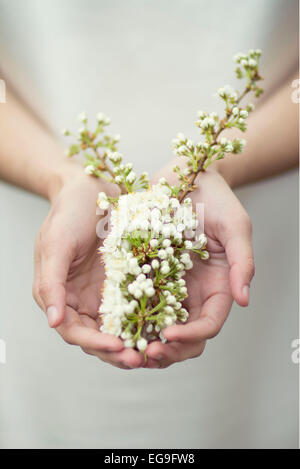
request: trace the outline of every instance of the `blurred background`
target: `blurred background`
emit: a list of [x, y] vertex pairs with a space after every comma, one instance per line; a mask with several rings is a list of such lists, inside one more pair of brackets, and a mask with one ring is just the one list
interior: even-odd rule
[[[103, 363], [64, 343], [55, 331], [49, 329], [44, 315], [35, 304], [31, 294], [33, 271], [33, 247], [35, 236], [49, 209], [47, 201], [0, 182], [0, 291], [1, 297], [0, 336], [7, 344], [7, 364], [0, 364], [0, 448], [298, 448], [298, 368], [291, 360], [291, 342], [298, 337], [298, 171], [293, 171], [276, 178], [239, 189], [236, 193], [246, 208], [253, 222], [256, 272], [251, 289], [251, 304], [246, 310], [235, 305], [220, 335], [209, 342], [203, 357], [181, 363], [164, 370], [145, 370], [123, 371]], [[112, 130], [122, 136], [120, 148], [127, 160], [133, 162], [138, 172], [147, 170], [152, 174], [171, 159], [170, 141], [179, 130], [195, 138], [194, 122], [197, 109], [221, 111], [220, 104], [214, 96], [216, 89], [226, 83], [234, 84], [232, 55], [253, 48], [263, 49], [262, 70], [267, 91], [275, 88], [296, 69], [298, 53], [298, 2], [294, 0], [226, 0], [125, 0], [0, 0], [0, 76], [13, 85], [25, 102], [44, 118], [57, 134], [64, 127], [76, 129], [78, 112], [85, 110], [91, 117], [101, 110], [112, 118]]]

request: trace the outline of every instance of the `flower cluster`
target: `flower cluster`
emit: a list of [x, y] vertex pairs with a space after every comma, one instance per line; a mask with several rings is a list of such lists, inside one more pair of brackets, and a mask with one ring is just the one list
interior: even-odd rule
[[[71, 145], [67, 153], [70, 158], [84, 151], [85, 161], [85, 170], [86, 174], [102, 178], [119, 186], [122, 193], [133, 192], [140, 189], [147, 189], [149, 186], [148, 174], [145, 172], [138, 178], [132, 169], [132, 163], [123, 164], [123, 155], [117, 151], [117, 146], [120, 139], [120, 135], [110, 136], [106, 133], [106, 127], [111, 123], [110, 118], [106, 117], [103, 113], [98, 113], [97, 118], [97, 125], [94, 131], [90, 132], [87, 126], [88, 120], [85, 112], [81, 112], [78, 117], [84, 126], [79, 129], [77, 136], [73, 135], [77, 140], [77, 143]], [[63, 134], [66, 136], [72, 135], [70, 131], [64, 129]], [[111, 166], [107, 163], [111, 162]]]
[[215, 112], [198, 111], [195, 124], [199, 131], [202, 139], [196, 143], [179, 133], [172, 143], [174, 152], [178, 156], [183, 156], [187, 158], [187, 164], [183, 171], [178, 165], [173, 168], [178, 176], [180, 182], [179, 191], [181, 194], [180, 200], [183, 200], [186, 195], [195, 189], [195, 179], [199, 172], [205, 171], [210, 164], [217, 160], [223, 159], [226, 153], [230, 153], [234, 154], [242, 152], [246, 144], [245, 140], [241, 138], [235, 138], [231, 141], [224, 137], [219, 136], [226, 129], [236, 128], [243, 132], [247, 130], [246, 120], [254, 109], [254, 105], [251, 103], [243, 107], [241, 105], [241, 101], [248, 93], [253, 92], [257, 98], [264, 91], [257, 86], [257, 82], [262, 79], [258, 71], [259, 59], [261, 55], [261, 50], [250, 50], [248, 54], [238, 54], [234, 57], [234, 61], [239, 65], [236, 69], [236, 74], [239, 79], [243, 78], [247, 81], [243, 92], [239, 93], [230, 86], [226, 85], [218, 89], [217, 94], [225, 104], [225, 116], [222, 118]]
[[[248, 54], [239, 54], [234, 57], [237, 67], [235, 71], [238, 78], [246, 80], [245, 90], [241, 93], [227, 85], [216, 92], [225, 105], [225, 114], [222, 118], [215, 112], [198, 111], [196, 123], [202, 139], [195, 143], [180, 132], [172, 142], [175, 154], [186, 159], [186, 164], [183, 168], [178, 165], [173, 168], [178, 177], [179, 184], [172, 186], [163, 177], [157, 185], [149, 186], [147, 172], [137, 177], [131, 163], [123, 164], [123, 157], [117, 150], [118, 136], [111, 137], [105, 131], [111, 120], [102, 114], [98, 114], [96, 128], [92, 133], [87, 129], [87, 114], [81, 113], [79, 117], [83, 124], [75, 143], [69, 149], [69, 157], [84, 152], [85, 158], [85, 172], [90, 175], [103, 178], [117, 185], [120, 189], [120, 197], [112, 198], [103, 192], [98, 195], [98, 206], [103, 210], [111, 209], [111, 230], [100, 250], [105, 265], [106, 277], [103, 290], [103, 298], [99, 310], [102, 321], [101, 331], [121, 337], [127, 347], [133, 347], [143, 352], [150, 341], [158, 339], [164, 341], [163, 329], [175, 323], [188, 321], [188, 312], [182, 305], [187, 296], [187, 289], [184, 277], [186, 272], [194, 266], [190, 255], [195, 252], [204, 262], [210, 257], [206, 247], [207, 240], [204, 233], [197, 233], [197, 217], [193, 210], [191, 199], [186, 196], [197, 187], [195, 181], [197, 176], [215, 161], [224, 158], [225, 154], [235, 154], [243, 152], [246, 142], [243, 138], [229, 139], [221, 134], [224, 130], [236, 128], [245, 133], [247, 127], [246, 120], [255, 107], [251, 104], [241, 107], [241, 101], [251, 91], [258, 97], [263, 91], [256, 85], [261, 78], [258, 71], [258, 66], [261, 50], [250, 50]], [[71, 135], [69, 131], [64, 131], [65, 135]]]
[[[183, 278], [187, 270], [193, 267], [190, 252], [197, 252], [203, 260], [209, 258], [206, 249], [206, 238], [203, 233], [195, 239], [197, 224], [196, 216], [192, 208], [191, 199], [186, 199], [181, 205], [177, 198], [172, 197], [172, 191], [162, 179], [159, 184], [152, 186], [152, 190], [119, 196], [118, 207], [113, 209], [111, 215], [111, 230], [101, 249], [106, 269], [106, 279], [104, 283], [103, 300], [99, 310], [103, 321], [101, 331], [122, 337], [127, 347], [136, 347], [143, 352], [148, 342], [159, 338], [164, 341], [162, 332], [164, 328], [173, 324], [177, 321], [184, 322], [188, 319], [188, 312], [181, 304], [187, 296], [187, 289]], [[100, 208], [107, 208], [107, 200], [105, 194], [100, 194], [98, 202]]]

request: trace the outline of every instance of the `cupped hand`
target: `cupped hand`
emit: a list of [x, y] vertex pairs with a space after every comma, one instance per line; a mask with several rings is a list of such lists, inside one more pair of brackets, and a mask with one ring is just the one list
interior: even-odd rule
[[189, 318], [187, 323], [182, 325], [174, 325], [165, 329], [163, 333], [168, 342], [164, 344], [157, 341], [149, 344], [146, 351], [148, 358], [147, 367], [166, 367], [174, 363], [201, 355], [205, 347], [206, 340], [215, 337], [220, 331], [230, 311], [233, 299], [241, 306], [247, 306], [249, 302], [249, 289], [251, 280], [254, 274], [254, 264], [252, 246], [252, 231], [250, 219], [241, 204], [223, 178], [215, 169], [210, 169], [198, 177], [198, 188], [190, 196], [195, 206], [198, 202], [204, 204], [204, 230], [208, 240], [207, 247], [210, 254], [209, 260], [203, 262], [196, 254], [193, 259], [194, 265], [193, 269], [187, 272], [186, 279], [188, 294], [185, 306], [189, 312]]
[[109, 192], [110, 188], [103, 187], [103, 183], [84, 174], [82, 168], [70, 166], [62, 170], [51, 196], [51, 209], [37, 236], [35, 246], [35, 270], [33, 290], [35, 300], [47, 314], [49, 325], [57, 330], [66, 343], [80, 346], [86, 353], [91, 354], [106, 362], [118, 367], [127, 369], [139, 367], [143, 362], [143, 357], [136, 351], [124, 348], [123, 343], [119, 338], [99, 332], [99, 319], [98, 310], [101, 299], [101, 289], [104, 278], [104, 269], [97, 249], [103, 241], [96, 235], [96, 226], [99, 218], [96, 214], [96, 203], [98, 192], [104, 190]]

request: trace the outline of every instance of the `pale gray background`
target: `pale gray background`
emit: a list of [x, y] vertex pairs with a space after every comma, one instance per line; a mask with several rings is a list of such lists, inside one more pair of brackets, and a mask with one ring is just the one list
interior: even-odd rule
[[[298, 335], [298, 173], [290, 172], [277, 178], [236, 191], [253, 220], [256, 273], [251, 290], [251, 304], [246, 310], [235, 306], [221, 334], [209, 343], [202, 358], [178, 364], [166, 370], [141, 370], [126, 372], [102, 363], [63, 343], [55, 331], [51, 331], [31, 296], [34, 238], [48, 210], [48, 203], [34, 196], [4, 184], [0, 184], [0, 247], [1, 251], [0, 280], [1, 297], [0, 336], [7, 344], [7, 365], [0, 365], [0, 448], [96, 447], [101, 448], [167, 447], [174, 448], [292, 448], [298, 447], [298, 367], [291, 362], [291, 343]], [[105, 1], [57, 0], [0, 0], [0, 63], [2, 70], [32, 106], [41, 111], [55, 130], [76, 125], [76, 116], [83, 108], [92, 115], [101, 110], [113, 118], [113, 130], [122, 134], [121, 150], [135, 165], [137, 170], [155, 171], [171, 157], [170, 140], [179, 130], [195, 137], [193, 123], [197, 109], [220, 110], [213, 95], [217, 87], [232, 81], [232, 54], [257, 46], [264, 50], [263, 71], [267, 82], [280, 82], [293, 66], [297, 52], [298, 14], [297, 1], [263, 0], [240, 1], [152, 0]]]

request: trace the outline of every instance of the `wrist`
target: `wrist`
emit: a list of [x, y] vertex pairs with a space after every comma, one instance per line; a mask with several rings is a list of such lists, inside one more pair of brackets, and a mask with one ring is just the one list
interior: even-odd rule
[[47, 197], [51, 204], [54, 202], [63, 189], [70, 187], [76, 187], [77, 191], [86, 190], [93, 191], [96, 198], [98, 193], [102, 191], [113, 197], [117, 196], [118, 188], [113, 184], [85, 173], [81, 164], [75, 161], [66, 161], [59, 166], [51, 175], [49, 178], [47, 186]]
[[72, 181], [74, 181], [81, 177], [83, 171], [81, 167], [77, 165], [72, 162], [64, 162], [59, 165], [49, 176], [47, 183], [46, 193], [48, 200], [52, 203], [56, 198], [62, 189], [68, 184]]
[[228, 161], [228, 156], [227, 158], [223, 160], [219, 160], [213, 163], [210, 168], [221, 175], [223, 178], [231, 188], [234, 188], [236, 184], [235, 183], [234, 172], [232, 169], [232, 165], [230, 165], [230, 161]]

